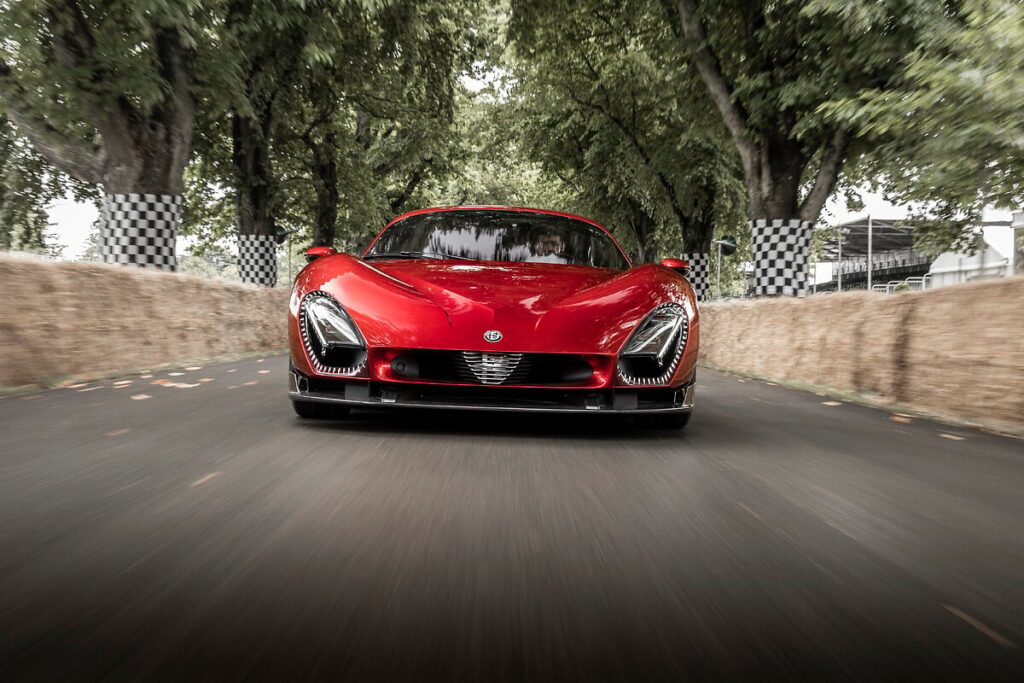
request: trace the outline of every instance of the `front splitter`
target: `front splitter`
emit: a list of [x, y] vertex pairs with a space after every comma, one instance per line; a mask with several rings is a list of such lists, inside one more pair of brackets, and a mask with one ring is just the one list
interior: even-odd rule
[[289, 398], [294, 401], [304, 401], [345, 405], [353, 407], [495, 411], [502, 412], [613, 414], [629, 415], [686, 413], [692, 411], [694, 404], [694, 382], [679, 389], [679, 398], [671, 404], [645, 405], [637, 401], [624, 401], [617, 404], [613, 401], [588, 403], [584, 396], [584, 405], [567, 404], [550, 401], [511, 400], [498, 398], [488, 398], [484, 392], [472, 398], [428, 397], [404, 395], [400, 388], [389, 387], [381, 389], [377, 396], [372, 393], [366, 383], [352, 384], [353, 389], [358, 389], [358, 395], [349, 395], [336, 392], [313, 391], [303, 387], [303, 377], [293, 374]]

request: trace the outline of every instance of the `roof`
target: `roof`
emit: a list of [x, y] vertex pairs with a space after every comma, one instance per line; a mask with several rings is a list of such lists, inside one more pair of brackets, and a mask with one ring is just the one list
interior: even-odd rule
[[[872, 248], [873, 253], [911, 249], [913, 245], [913, 236], [914, 226], [903, 219], [891, 219], [865, 218], [829, 227], [840, 232], [842, 236], [842, 253], [844, 257], [866, 256], [868, 252], [868, 235], [869, 219], [871, 224]], [[830, 239], [822, 244], [826, 261], [838, 259], [839, 239]]]
[[[860, 256], [866, 256], [868, 252], [868, 231], [869, 219], [871, 224], [872, 253], [882, 253], [891, 251], [908, 250], [913, 248], [913, 234], [915, 227], [911, 219], [883, 219], [866, 217], [834, 226], [823, 226], [822, 229], [839, 230], [842, 234], [842, 253], [844, 258]], [[838, 260], [838, 239], [823, 241], [824, 260]], [[981, 227], [996, 226], [1009, 226], [1011, 221], [985, 221], [975, 224]]]

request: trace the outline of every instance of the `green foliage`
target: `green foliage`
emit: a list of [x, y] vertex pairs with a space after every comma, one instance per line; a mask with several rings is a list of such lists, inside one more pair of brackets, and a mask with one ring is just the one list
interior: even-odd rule
[[658, 4], [650, 2], [548, 2], [522, 0], [514, 3], [510, 31], [514, 50], [509, 59], [515, 80], [510, 105], [524, 150], [547, 174], [559, 178], [571, 194], [571, 208], [606, 222], [639, 259], [652, 260], [659, 255], [707, 251], [716, 225], [726, 232], [736, 232], [742, 217], [744, 199], [737, 160], [724, 130], [701, 85], [674, 46], [675, 37]]
[[919, 215], [911, 219], [914, 226], [914, 249], [934, 258], [948, 251], [972, 255], [985, 245], [979, 234], [975, 232], [973, 226], [977, 223], [973, 219], [940, 214], [937, 218], [933, 215]]
[[[70, 192], [93, 199], [108, 175], [114, 138], [127, 130], [128, 160], [137, 157], [139, 131], [167, 119], [168, 111], [194, 101], [195, 133], [185, 124], [193, 152], [182, 183], [186, 199], [182, 230], [192, 243], [182, 269], [229, 276], [223, 257], [246, 197], [264, 191], [272, 224], [301, 231], [292, 239], [295, 250], [317, 238], [356, 250], [388, 220], [406, 210], [445, 204], [510, 204], [562, 209], [594, 217], [609, 226], [628, 250], [643, 260], [709, 249], [712, 238], [734, 233], [744, 254], [749, 242], [744, 215], [817, 215], [817, 201], [866, 181], [893, 199], [922, 206], [932, 220], [919, 229], [919, 248], [932, 252], [974, 245], [965, 225], [984, 205], [1024, 205], [1024, 5], [1003, 0], [626, 0], [510, 0], [486, 6], [476, 0], [9, 0], [0, 9], [0, 247], [45, 249], [46, 205]], [[714, 98], [680, 16], [691, 5], [728, 96], [726, 105]], [[241, 177], [233, 121], [253, 121], [265, 153], [261, 173]], [[181, 48], [184, 89], [168, 74], [164, 52], [171, 43]], [[722, 263], [728, 291], [742, 291], [741, 257]]]
[[430, 205], [497, 205], [549, 208], [566, 208], [571, 201], [567, 187], [538, 164], [526, 159], [516, 129], [516, 112], [504, 102], [500, 83], [488, 85], [477, 92], [464, 91], [459, 97], [453, 146], [453, 163], [454, 171], [429, 183], [422, 196], [411, 208], [420, 208]]
[[928, 41], [931, 25], [948, 12], [947, 2], [932, 0], [824, 0], [761, 2], [745, 0], [664, 0], [661, 5], [678, 28], [679, 43], [706, 86], [742, 160], [751, 218], [797, 218], [816, 222], [824, 205], [837, 186], [847, 161], [871, 149], [871, 144], [850, 121], [833, 115], [821, 105], [838, 98], [854, 98], [869, 90], [888, 91], [901, 72], [903, 57]]
[[[1024, 5], [998, 0], [966, 0], [959, 12], [943, 15], [927, 14], [929, 40], [901, 60], [905, 67], [894, 88], [870, 89], [852, 98], [836, 98], [821, 108], [823, 115], [844, 119], [860, 127], [875, 147], [859, 169], [862, 176], [881, 178], [880, 183], [894, 201], [928, 203], [938, 218], [971, 217], [988, 204], [1009, 208], [1024, 205], [1024, 42]], [[934, 230], [935, 245], [955, 243], [960, 237], [955, 224]]]
[[81, 200], [95, 199], [92, 188], [72, 180], [52, 167], [34, 152], [29, 144], [17, 135], [16, 131], [6, 118], [0, 115], [0, 249], [10, 249], [55, 255], [59, 253], [52, 239], [48, 239], [49, 224], [46, 209], [47, 205], [70, 194]]
[[[397, 213], [421, 203], [428, 184], [451, 173], [457, 157], [455, 107], [461, 92], [459, 76], [470, 69], [480, 43], [468, 30], [475, 3], [407, 0], [371, 8], [355, 3], [321, 3], [288, 19], [259, 13], [233, 27], [234, 41], [245, 55], [240, 68], [249, 76], [233, 107], [240, 116], [254, 116], [263, 122], [268, 148], [266, 187], [273, 216], [278, 226], [301, 231], [295, 238], [308, 244], [316, 231], [329, 231], [339, 247], [355, 249]], [[188, 210], [184, 218], [184, 231], [206, 244], [231, 235], [235, 178], [230, 127], [221, 116], [203, 117], [197, 142], [198, 158], [189, 169]]]

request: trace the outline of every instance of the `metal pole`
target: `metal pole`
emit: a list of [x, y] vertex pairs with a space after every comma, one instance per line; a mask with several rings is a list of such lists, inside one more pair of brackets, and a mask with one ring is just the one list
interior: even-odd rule
[[288, 278], [290, 284], [292, 281], [292, 252], [291, 235], [289, 234], [287, 239], [288, 257]]
[[1024, 275], [1024, 211], [1019, 212], [1014, 212], [1011, 224], [1011, 232], [1012, 246], [1011, 250], [1012, 264], [1010, 275]]
[[717, 244], [718, 249], [717, 272], [717, 299], [722, 299], [721, 282], [721, 271], [722, 249], [722, 245], [720, 240]]
[[842, 292], [842, 241], [843, 234], [841, 226], [838, 232], [838, 250], [837, 273], [837, 292]]
[[867, 265], [867, 290], [871, 291], [872, 287], [873, 265], [872, 259], [873, 255], [873, 227], [871, 215], [869, 213], [867, 223], [868, 227], [867, 256], [868, 260]]

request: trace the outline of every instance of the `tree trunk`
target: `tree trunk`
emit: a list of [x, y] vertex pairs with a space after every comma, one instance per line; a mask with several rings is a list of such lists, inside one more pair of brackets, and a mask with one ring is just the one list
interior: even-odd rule
[[322, 142], [316, 142], [310, 134], [304, 138], [312, 156], [312, 170], [316, 199], [316, 212], [313, 229], [312, 246], [320, 246], [335, 247], [339, 200], [337, 151], [337, 138], [335, 132], [329, 132], [324, 135]]
[[710, 251], [714, 233], [714, 213], [717, 194], [712, 182], [703, 187], [703, 195], [695, 204], [696, 208], [687, 216], [687, 224], [682, 227], [683, 247], [681, 259], [689, 262], [690, 268], [688, 278], [699, 300], [703, 301], [709, 299], [711, 294], [711, 283], [710, 276], [711, 264]]
[[[726, 76], [718, 56], [714, 51], [694, 0], [677, 0], [676, 12], [679, 22], [679, 36], [734, 142], [742, 163], [748, 198], [748, 210], [753, 236], [755, 281], [754, 295], [804, 295], [806, 288], [806, 267], [811, 231], [836, 183], [842, 168], [848, 142], [848, 133], [839, 127], [818, 142], [793, 137], [795, 122], [787, 111], [779, 111], [777, 117], [765, 127], [754, 129], [736, 89]], [[814, 159], [818, 159], [813, 185], [805, 197], [801, 198], [801, 186]]]
[[647, 263], [653, 260], [657, 255], [654, 248], [654, 236], [656, 228], [656, 224], [640, 203], [630, 198], [628, 201], [630, 213], [628, 224], [636, 244], [636, 251], [634, 263], [637, 265]]
[[127, 137], [120, 136], [110, 141], [104, 138], [106, 157], [103, 173], [104, 198], [101, 213], [100, 255], [104, 262], [172, 270], [176, 270], [175, 244], [182, 206], [183, 174], [191, 150], [193, 106], [189, 94], [185, 101], [158, 108], [145, 119], [132, 126]]
[[[21, 108], [23, 89], [6, 63], [0, 58], [0, 96], [13, 122], [38, 153], [57, 168], [86, 183], [101, 183], [106, 191], [102, 207], [99, 251], [103, 262], [176, 270], [175, 243], [182, 202], [183, 175], [191, 150], [195, 105], [180, 32], [175, 28], [153, 27], [152, 41], [153, 57], [167, 94], [161, 102], [145, 112], [126, 94], [111, 93], [95, 105], [87, 122], [97, 131], [99, 143], [94, 146], [65, 136], [37, 114]], [[95, 81], [109, 78], [85, 13], [77, 2], [69, 1], [62, 14], [52, 5], [45, 10], [54, 60], [70, 74], [63, 87], [95, 97]], [[82, 73], [94, 73], [90, 79], [82, 79]]]
[[240, 115], [236, 110], [232, 116], [233, 161], [236, 178], [236, 218], [239, 236], [238, 247], [238, 264], [239, 274], [243, 282], [271, 287], [275, 284], [277, 273], [276, 242], [276, 228], [271, 203], [271, 165], [269, 143], [271, 116], [269, 110], [264, 110], [257, 118]]

